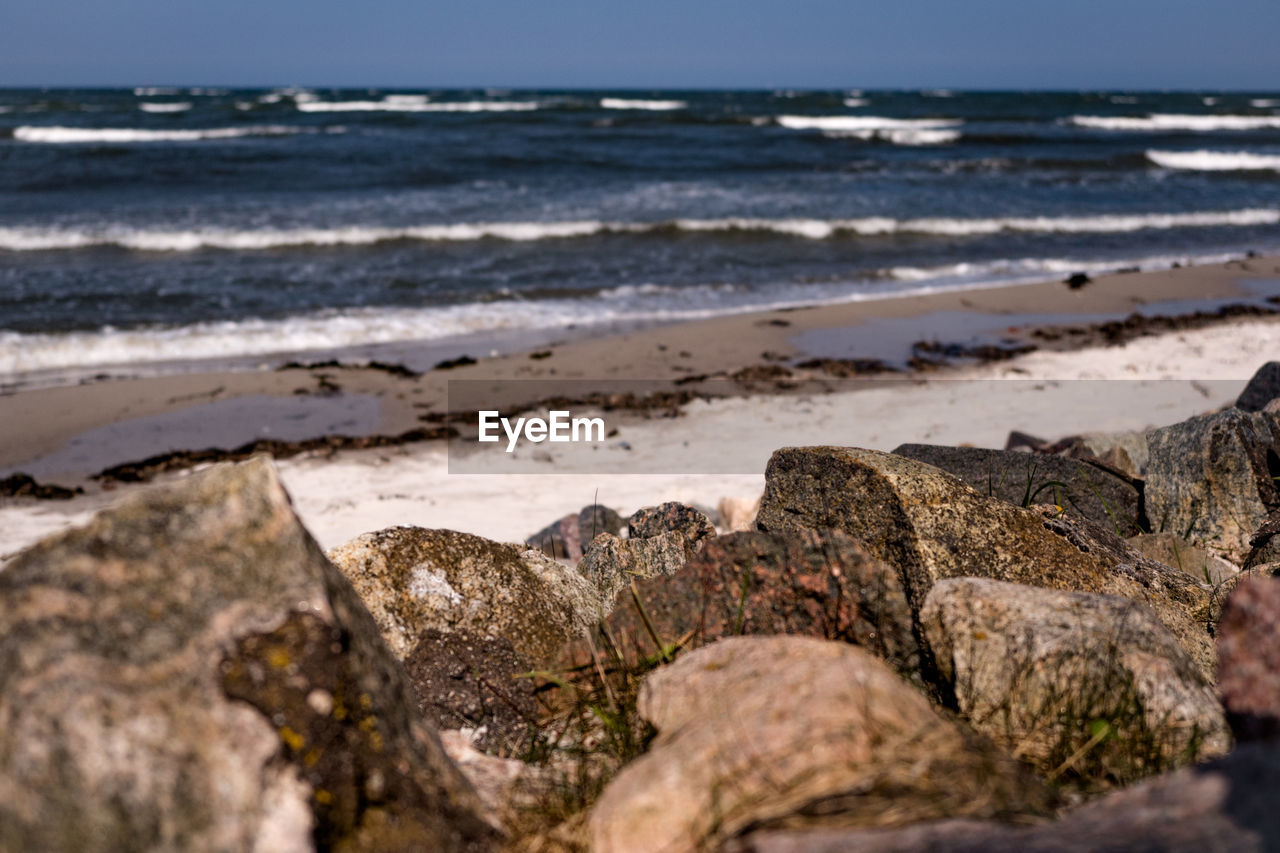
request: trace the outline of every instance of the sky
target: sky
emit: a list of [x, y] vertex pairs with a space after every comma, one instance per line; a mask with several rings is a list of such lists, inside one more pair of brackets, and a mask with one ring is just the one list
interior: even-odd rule
[[1280, 89], [1280, 3], [1275, 0], [746, 0], [451, 0], [306, 0], [5, 0], [0, 17], [0, 86], [264, 85], [559, 88], [845, 88]]

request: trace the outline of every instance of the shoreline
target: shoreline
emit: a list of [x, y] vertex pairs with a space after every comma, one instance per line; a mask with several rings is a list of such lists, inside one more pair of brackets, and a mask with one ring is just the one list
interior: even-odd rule
[[[727, 317], [586, 339], [417, 375], [390, 367], [299, 366], [281, 370], [161, 376], [23, 391], [0, 397], [0, 479], [24, 469], [42, 483], [83, 488], [86, 493], [65, 501], [0, 496], [0, 559], [51, 532], [82, 521], [135, 484], [89, 478], [103, 468], [176, 449], [231, 448], [258, 441], [294, 448], [274, 454], [302, 515], [326, 548], [363, 532], [401, 523], [457, 529], [514, 541], [595, 500], [625, 511], [669, 499], [714, 507], [719, 498], [751, 499], [761, 485], [769, 451], [788, 444], [846, 444], [888, 449], [906, 441], [999, 446], [1013, 429], [1052, 439], [1083, 430], [1142, 429], [1229, 404], [1257, 368], [1280, 352], [1280, 316], [1216, 316], [1223, 306], [1252, 305], [1247, 314], [1280, 310], [1269, 298], [1280, 292], [1280, 259], [1257, 258], [1203, 267], [1101, 277], [1076, 291], [1059, 282]], [[544, 452], [476, 458], [461, 467], [443, 437], [450, 380], [470, 380], [495, 390], [494, 407], [536, 403], [552, 395], [517, 400], [532, 387], [603, 392], [637, 383], [668, 394], [652, 410], [642, 406], [609, 417], [617, 433], [587, 461]], [[919, 329], [955, 332], [936, 338], [938, 363], [898, 371], [868, 369], [857, 360], [890, 343], [910, 350]], [[199, 454], [136, 479], [168, 479], [232, 455], [224, 450]], [[870, 343], [873, 350], [818, 357], [814, 339]], [[945, 345], [977, 342], [1021, 354], [959, 358]], [[957, 315], [985, 318], [990, 334], [971, 321], [946, 326]], [[1164, 316], [1162, 306], [1192, 310]], [[1048, 315], [1059, 323], [1023, 322]], [[54, 467], [29, 464], [62, 458]], [[1146, 308], [1147, 319], [1125, 321]]]
[[[738, 394], [793, 390], [795, 386], [866, 375], [929, 375], [1037, 351], [1068, 351], [1118, 343], [1153, 332], [1170, 332], [1280, 311], [1280, 257], [1259, 257], [1203, 266], [1100, 276], [1076, 290], [1060, 282], [951, 291], [889, 299], [739, 314], [580, 338], [490, 357], [459, 351], [452, 357], [459, 366], [416, 373], [392, 361], [350, 367], [340, 355], [268, 369], [196, 372], [112, 379], [13, 391], [0, 397], [0, 478], [19, 471], [77, 486], [104, 469], [174, 451], [229, 450], [259, 441], [278, 446], [336, 435], [390, 445], [440, 438], [450, 380], [502, 381], [509, 390], [525, 379], [568, 384], [582, 392], [620, 380], [642, 380], [697, 397], [703, 380], [740, 384]], [[491, 400], [498, 407], [533, 404], [511, 389]], [[61, 461], [22, 468], [61, 452]], [[75, 440], [85, 445], [79, 455], [65, 452]], [[345, 441], [329, 449], [358, 446], [360, 441]]]

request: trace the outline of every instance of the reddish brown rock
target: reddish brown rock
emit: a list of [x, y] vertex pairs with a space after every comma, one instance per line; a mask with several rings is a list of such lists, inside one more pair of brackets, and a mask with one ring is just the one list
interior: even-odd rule
[[1272, 577], [1252, 577], [1242, 580], [1227, 600], [1218, 628], [1219, 670], [1219, 688], [1229, 724], [1238, 741], [1262, 740], [1280, 735], [1280, 591], [1280, 580]]
[[723, 637], [757, 634], [792, 634], [853, 643], [867, 649], [903, 673], [918, 674], [920, 653], [912, 629], [911, 612], [897, 571], [872, 556], [860, 543], [840, 531], [802, 531], [779, 535], [755, 532], [731, 534], [712, 539], [677, 574], [637, 583], [638, 598], [624, 593], [607, 623], [610, 636], [633, 659], [649, 658], [677, 644], [689, 649]]

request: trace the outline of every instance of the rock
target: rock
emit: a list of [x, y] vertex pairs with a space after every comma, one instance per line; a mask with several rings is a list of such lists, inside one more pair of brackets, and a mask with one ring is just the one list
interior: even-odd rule
[[618, 536], [627, 524], [613, 509], [598, 505], [592, 505], [583, 508], [579, 513], [567, 515], [531, 536], [527, 541], [529, 547], [540, 550], [549, 557], [575, 562], [581, 558], [584, 546], [600, 533], [607, 532]]
[[533, 665], [516, 651], [506, 638], [480, 636], [467, 631], [447, 632], [429, 629], [421, 634], [413, 650], [403, 662], [418, 702], [418, 708], [424, 719], [440, 730], [469, 729], [476, 732], [471, 744], [478, 749], [502, 755], [518, 755], [527, 750], [539, 716], [533, 682], [527, 676]]
[[943, 578], [973, 576], [1062, 590], [1116, 594], [1149, 604], [1208, 678], [1215, 672], [1214, 652], [1207, 629], [1213, 589], [1185, 574], [1140, 555], [1108, 530], [1060, 516], [1052, 507], [1035, 512], [976, 494], [968, 485], [934, 467], [895, 455], [851, 448], [785, 448], [774, 453], [767, 470], [765, 494], [757, 524], [763, 531], [838, 528], [863, 541], [871, 553], [901, 571], [912, 607], [917, 613], [933, 583]]
[[0, 575], [0, 819], [0, 850], [266, 850], [491, 849], [498, 840], [475, 793], [444, 753], [437, 736], [417, 720], [405, 678], [358, 598], [300, 524], [270, 463], [261, 457], [239, 465], [219, 465], [170, 486], [131, 495], [81, 528], [47, 539], [16, 557]]
[[721, 527], [726, 532], [739, 532], [753, 530], [760, 503], [760, 498], [722, 497], [718, 503], [717, 510]]
[[1272, 361], [1263, 365], [1256, 371], [1235, 403], [1236, 408], [1246, 412], [1260, 412], [1273, 400], [1280, 398], [1280, 362]]
[[1255, 577], [1242, 581], [1227, 600], [1218, 630], [1219, 664], [1219, 687], [1229, 723], [1237, 739], [1241, 742], [1274, 738], [1280, 735], [1280, 634], [1276, 630], [1280, 622], [1280, 580], [1273, 577]]
[[1250, 548], [1242, 567], [1248, 569], [1267, 563], [1280, 562], [1280, 531], [1280, 511], [1273, 511], [1252, 535], [1249, 542]]
[[862, 646], [903, 674], [919, 678], [920, 651], [914, 635], [912, 615], [897, 571], [870, 555], [861, 544], [839, 531], [799, 531], [779, 535], [754, 532], [735, 533], [712, 539], [675, 574], [637, 583], [639, 599], [625, 595], [607, 621], [608, 636], [629, 660], [638, 662], [679, 648], [692, 649], [727, 636], [758, 634], [789, 634], [843, 641]]
[[1246, 413], [1234, 408], [1220, 413], [1198, 417], [1152, 432], [1150, 439], [1151, 454], [1145, 491], [1146, 511], [1152, 530], [1172, 532], [1205, 546], [1232, 562], [1241, 563], [1249, 549], [1249, 538], [1272, 510], [1280, 507], [1280, 491], [1272, 477], [1280, 476], [1280, 461], [1276, 445], [1280, 437], [1280, 418], [1268, 413]]
[[1121, 431], [1106, 433], [1085, 433], [1059, 443], [1068, 445], [1057, 451], [1074, 458], [1093, 458], [1134, 478], [1144, 477], [1148, 466], [1149, 458], [1148, 434], [1142, 431]]
[[592, 851], [603, 852], [712, 849], [745, 830], [787, 824], [893, 825], [944, 817], [999, 817], [1042, 812], [1050, 805], [1050, 794], [1015, 763], [934, 710], [923, 695], [897, 678], [883, 663], [856, 647], [806, 637], [732, 637], [697, 650], [650, 675], [641, 692], [639, 710], [660, 732], [648, 752], [623, 769], [603, 793], [587, 819]]
[[1155, 533], [1135, 536], [1126, 540], [1129, 545], [1143, 555], [1184, 572], [1214, 587], [1239, 572], [1239, 568], [1223, 559], [1170, 533]]
[[497, 757], [476, 750], [473, 732], [460, 730], [446, 730], [439, 733], [446, 753], [472, 785], [487, 809], [491, 820], [495, 822], [505, 822], [518, 809], [536, 808], [542, 798], [547, 796], [553, 783], [543, 768], [514, 759]]
[[508, 639], [517, 653], [537, 664], [552, 660], [568, 641], [584, 634], [603, 615], [596, 591], [580, 574], [538, 552], [460, 532], [409, 527], [396, 527], [362, 535], [327, 554], [353, 585], [378, 624], [389, 647], [401, 660], [409, 654], [423, 630], [460, 631]]
[[976, 729], [1048, 774], [1066, 774], [1088, 786], [1128, 783], [1138, 777], [1227, 752], [1231, 742], [1226, 723], [1212, 687], [1151, 609], [1129, 599], [1106, 595], [1050, 590], [978, 578], [941, 579], [930, 591], [919, 620], [939, 673], [952, 689], [958, 709]]
[[656, 537], [668, 532], [682, 532], [687, 542], [693, 545], [708, 537], [714, 537], [716, 533], [715, 527], [703, 512], [695, 508], [675, 502], [668, 502], [656, 507], [643, 508], [632, 515], [629, 524], [631, 538], [643, 539]]
[[1034, 503], [1062, 505], [1076, 515], [1106, 526], [1124, 536], [1136, 532], [1140, 511], [1140, 494], [1134, 486], [1109, 472], [1083, 461], [1048, 454], [916, 444], [903, 444], [892, 453], [938, 467], [964, 481], [979, 494], [997, 498], [1018, 506], [1027, 506]]
[[674, 574], [697, 552], [704, 540], [715, 535], [715, 528], [701, 511], [676, 503], [667, 503], [658, 507], [639, 510], [630, 520], [630, 539], [623, 540], [610, 534], [601, 534], [588, 546], [577, 570], [592, 583], [599, 592], [605, 616], [612, 610], [618, 594], [634, 580]]
[[1185, 851], [1228, 851], [1235, 853], [1275, 851], [1280, 843], [1280, 820], [1274, 802], [1280, 787], [1280, 742], [1262, 744], [1247, 744], [1224, 757], [1193, 768], [1185, 768], [1111, 793], [1066, 813], [1058, 820], [1030, 827], [966, 820], [945, 820], [894, 829], [837, 829], [806, 831], [760, 831], [723, 847], [726, 853], [901, 853], [908, 850], [935, 853], [1091, 853], [1095, 851], [1142, 851], [1146, 853], [1181, 853]]
[[1216, 633], [1226, 603], [1238, 585], [1252, 578], [1263, 578], [1280, 577], [1280, 562], [1262, 564], [1242, 571], [1225, 579], [1214, 588], [1211, 598], [1211, 603], [1209, 623], [1214, 629]]

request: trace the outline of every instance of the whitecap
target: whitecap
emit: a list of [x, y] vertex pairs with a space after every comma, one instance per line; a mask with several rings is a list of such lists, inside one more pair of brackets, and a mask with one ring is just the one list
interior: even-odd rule
[[1268, 129], [1280, 129], [1280, 116], [1210, 115], [1176, 114], [1151, 114], [1145, 117], [1071, 116], [1068, 122], [1080, 127], [1101, 130], [1151, 132], [1166, 131], [1190, 131], [1194, 132], [1237, 131]]
[[1204, 150], [1186, 151], [1171, 151], [1149, 150], [1145, 152], [1147, 159], [1159, 166], [1170, 169], [1208, 171], [1250, 171], [1269, 170], [1280, 171], [1280, 155], [1270, 154], [1260, 154], [1242, 151], [1232, 152]]
[[611, 98], [602, 98], [599, 105], [605, 109], [625, 110], [624, 109], [640, 110], [663, 111], [685, 109], [688, 105], [686, 101], [678, 100], [654, 100]]

